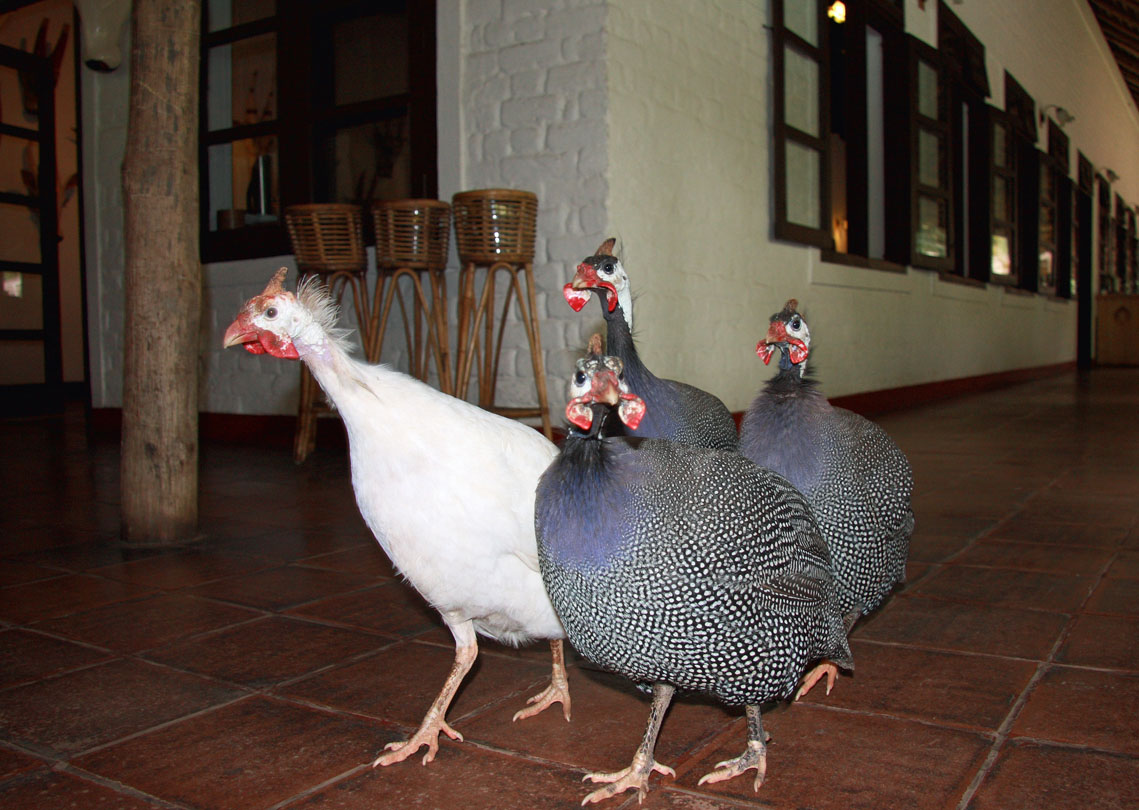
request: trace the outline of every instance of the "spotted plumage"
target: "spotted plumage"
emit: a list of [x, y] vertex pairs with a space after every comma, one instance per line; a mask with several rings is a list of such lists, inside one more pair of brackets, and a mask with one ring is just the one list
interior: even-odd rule
[[780, 372], [765, 384], [741, 422], [741, 453], [758, 464], [783, 474], [804, 494], [814, 510], [831, 555], [841, 606], [851, 622], [880, 605], [898, 583], [903, 582], [909, 542], [915, 524], [910, 502], [913, 483], [911, 468], [904, 454], [880, 427], [853, 412], [830, 405], [813, 380], [805, 376], [811, 334], [793, 299], [772, 317], [767, 335], [756, 349], [766, 363], [777, 350], [780, 355]]
[[[782, 476], [757, 466], [736, 453], [654, 439], [602, 436], [610, 409], [620, 404], [623, 416], [641, 417], [624, 382], [618, 382], [620, 360], [592, 355], [579, 362], [567, 415], [578, 425], [538, 484], [535, 524], [543, 579], [570, 641], [587, 658], [653, 691], [656, 710], [677, 689], [709, 694], [730, 705], [749, 706], [749, 755], [708, 777], [712, 781], [733, 776], [751, 767], [763, 768], [759, 703], [788, 697], [809, 663], [825, 658], [852, 666], [824, 543], [806, 501]], [[651, 728], [630, 772], [587, 798], [594, 801], [631, 787], [643, 791], [649, 772], [664, 768], [651, 760], [655, 731]]]
[[[595, 255], [586, 258], [578, 266], [573, 280], [565, 285], [564, 296], [571, 307], [580, 312], [594, 292], [599, 296], [607, 326], [607, 352], [623, 361], [627, 384], [649, 407], [636, 435], [648, 438], [663, 438], [692, 445], [730, 450], [738, 448], [738, 432], [732, 415], [722, 401], [711, 393], [682, 382], [656, 377], [641, 361], [633, 339], [633, 308], [628, 276], [621, 262], [613, 254], [615, 240], [611, 238], [602, 244]], [[619, 433], [623, 430], [618, 426], [613, 429]]]

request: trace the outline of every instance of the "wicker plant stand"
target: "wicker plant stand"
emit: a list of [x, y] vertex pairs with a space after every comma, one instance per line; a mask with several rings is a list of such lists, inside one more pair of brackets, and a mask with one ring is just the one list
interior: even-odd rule
[[[344, 204], [305, 204], [288, 207], [285, 212], [285, 220], [301, 279], [315, 275], [328, 286], [334, 299], [340, 303], [345, 287], [350, 287], [363, 346], [367, 348], [369, 320], [366, 273], [367, 263], [362, 229], [363, 213], [359, 206]], [[316, 447], [316, 419], [335, 414], [318, 394], [318, 386], [305, 365], [301, 364], [301, 382], [297, 421], [294, 439], [294, 461], [300, 465]]]
[[[469, 386], [472, 368], [478, 368], [478, 405], [512, 419], [540, 418], [543, 432], [552, 439], [533, 275], [537, 206], [537, 197], [532, 192], [504, 189], [486, 189], [457, 193], [451, 200], [460, 263], [457, 360], [454, 393], [463, 398]], [[536, 407], [500, 407], [496, 405], [495, 394], [503, 337], [511, 306], [515, 300], [528, 341], [538, 402]], [[500, 316], [495, 317], [495, 282], [500, 272], [507, 275], [507, 286]], [[481, 267], [486, 269], [481, 289], [476, 295], [476, 276]]]
[[[452, 374], [447, 319], [447, 298], [444, 277], [448, 251], [451, 215], [451, 207], [447, 202], [423, 199], [406, 199], [375, 203], [371, 209], [375, 229], [377, 277], [368, 332], [367, 356], [371, 362], [380, 362], [388, 321], [393, 303], [398, 302], [408, 349], [409, 372], [420, 380], [429, 381], [429, 360], [434, 359], [439, 389], [452, 394]], [[410, 279], [412, 301], [409, 314], [400, 280]], [[421, 277], [427, 275], [430, 299], [425, 292]]]

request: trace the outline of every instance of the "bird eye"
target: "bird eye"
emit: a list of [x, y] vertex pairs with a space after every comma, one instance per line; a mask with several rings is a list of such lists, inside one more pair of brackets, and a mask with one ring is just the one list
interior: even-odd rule
[[602, 267], [603, 271], [608, 274], [612, 274], [615, 270], [615, 266], [613, 262], [605, 262]]
[[278, 311], [276, 307], [268, 307], [264, 313], [267, 318], [271, 319], [275, 319], [278, 315]]
[[801, 320], [798, 318], [794, 318], [790, 324], [792, 329], [796, 330], [800, 329], [801, 325]]
[[580, 370], [576, 372], [574, 379], [575, 384], [579, 386], [584, 384], [587, 378], [585, 373]]

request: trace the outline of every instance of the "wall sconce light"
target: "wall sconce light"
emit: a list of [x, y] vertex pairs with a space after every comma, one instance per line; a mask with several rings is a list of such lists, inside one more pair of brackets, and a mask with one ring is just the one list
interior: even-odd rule
[[1104, 173], [1110, 183], [1115, 183], [1120, 177], [1116, 171], [1110, 168], [1105, 168]]
[[1040, 115], [1040, 123], [1043, 125], [1047, 119], [1049, 110], [1054, 111], [1054, 118], [1061, 129], [1076, 119], [1076, 117], [1063, 107], [1058, 105], [1048, 105], [1041, 110]]
[[827, 16], [838, 24], [844, 23], [846, 19], [846, 8], [845, 3], [840, 0], [834, 0], [827, 9]]

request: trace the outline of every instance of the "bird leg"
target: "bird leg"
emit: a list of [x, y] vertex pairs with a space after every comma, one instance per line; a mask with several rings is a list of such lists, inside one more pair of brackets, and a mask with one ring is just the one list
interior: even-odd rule
[[653, 771], [675, 777], [675, 771], [671, 768], [657, 763], [653, 757], [657, 738], [665, 714], [675, 691], [672, 685], [657, 682], [653, 686], [653, 700], [648, 723], [644, 736], [635, 754], [631, 765], [624, 770], [612, 773], [589, 773], [582, 780], [610, 783], [587, 795], [581, 805], [600, 801], [630, 789], [637, 789], [638, 801], [642, 801], [647, 791], [648, 779]]
[[809, 692], [814, 685], [825, 675], [827, 680], [826, 693], [829, 695], [834, 685], [838, 672], [838, 668], [836, 664], [828, 660], [823, 660], [803, 676], [802, 682], [795, 694], [794, 700], [797, 701]]
[[557, 639], [549, 641], [552, 655], [552, 675], [550, 685], [540, 693], [530, 698], [527, 702], [531, 707], [517, 711], [513, 717], [513, 721], [528, 718], [543, 711], [557, 702], [562, 703], [565, 719], [569, 722], [571, 715], [571, 703], [568, 685], [568, 680], [564, 660], [563, 640]]
[[441, 732], [454, 740], [462, 742], [464, 737], [445, 722], [445, 714], [461, 683], [475, 661], [478, 652], [477, 643], [472, 624], [468, 622], [451, 627], [457, 643], [454, 663], [440, 692], [425, 715], [417, 731], [406, 741], [389, 743], [385, 746], [386, 754], [382, 754], [374, 760], [373, 767], [380, 765], [385, 766], [403, 761], [425, 745], [428, 749], [422, 760], [423, 766], [433, 761], [438, 749], [438, 737]]
[[[812, 687], [825, 675], [827, 679], [826, 693], [830, 695], [838, 674], [838, 667], [833, 661], [823, 660], [806, 674], [794, 696], [793, 700], [797, 701], [809, 692]], [[861, 604], [856, 604], [844, 617], [844, 633], [848, 636], [859, 618], [863, 615], [864, 611]]]
[[754, 782], [754, 790], [758, 791], [764, 780], [766, 768], [766, 747], [759, 705], [747, 705], [746, 710], [748, 733], [748, 741], [746, 751], [737, 758], [717, 763], [716, 769], [700, 778], [698, 785], [728, 780], [754, 767], [758, 772]]

